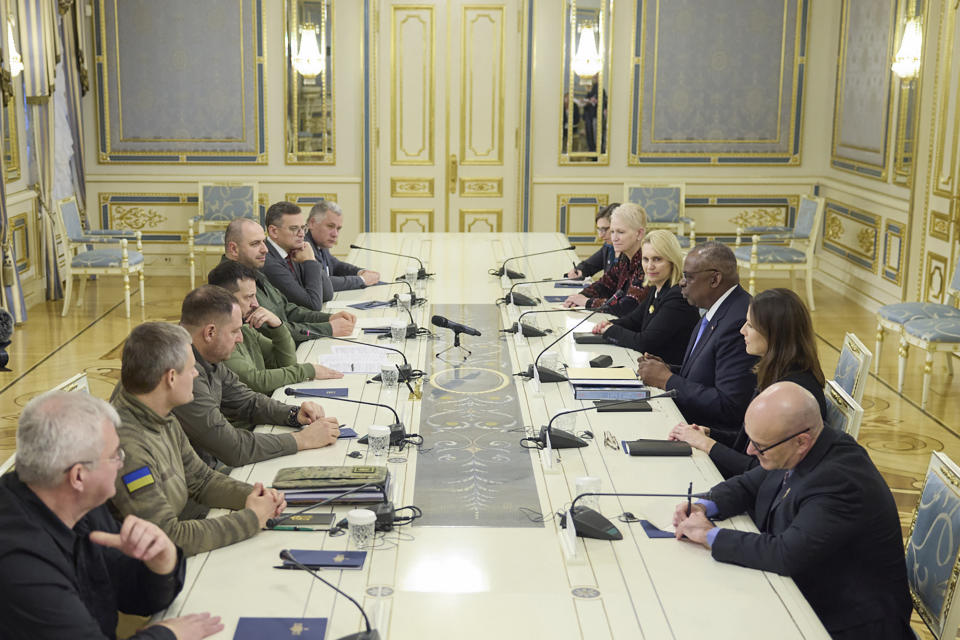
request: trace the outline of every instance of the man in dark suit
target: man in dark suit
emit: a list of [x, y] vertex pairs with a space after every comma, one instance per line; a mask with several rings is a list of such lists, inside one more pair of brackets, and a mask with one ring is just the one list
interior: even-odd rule
[[638, 374], [646, 384], [659, 388], [677, 391], [676, 403], [688, 423], [706, 425], [716, 429], [736, 432], [740, 429], [746, 409], [754, 393], [757, 381], [753, 369], [758, 359], [748, 354], [740, 332], [752, 297], [740, 286], [735, 255], [726, 245], [708, 241], [693, 248], [684, 261], [683, 277], [680, 281], [681, 293], [688, 303], [707, 311], [700, 323], [694, 327], [681, 365], [671, 367], [655, 356], [646, 353], [638, 359], [639, 369]]
[[305, 242], [306, 224], [299, 206], [289, 202], [276, 202], [268, 208], [265, 218], [268, 252], [262, 271], [271, 283], [291, 302], [309, 309], [320, 311], [324, 302], [332, 299], [334, 291], [330, 280], [309, 243]]
[[[707, 546], [716, 560], [792, 577], [833, 638], [887, 640], [914, 638], [909, 626], [911, 607], [899, 516], [892, 494], [865, 450], [846, 434], [824, 427], [817, 402], [809, 392], [791, 381], [769, 386], [752, 402], [746, 414], [745, 430], [751, 441], [746, 452], [757, 457], [760, 466], [716, 486], [688, 512], [687, 502], [677, 506], [674, 517], [676, 536]], [[755, 533], [715, 527], [708, 518], [723, 519], [747, 512], [761, 532]]]
[[381, 280], [378, 272], [341, 261], [332, 255], [330, 250], [336, 245], [343, 225], [342, 209], [334, 202], [324, 200], [314, 205], [310, 211], [307, 224], [306, 242], [311, 245], [317, 258], [331, 282], [334, 291], [357, 289], [375, 284]]

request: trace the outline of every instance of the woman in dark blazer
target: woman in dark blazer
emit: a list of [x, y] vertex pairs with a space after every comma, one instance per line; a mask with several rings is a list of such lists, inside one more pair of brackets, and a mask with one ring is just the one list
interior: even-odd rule
[[[761, 356], [756, 366], [758, 385], [756, 393], [777, 382], [788, 381], [798, 384], [811, 393], [818, 402], [822, 419], [826, 419], [826, 403], [823, 391], [825, 380], [819, 361], [810, 315], [802, 300], [790, 289], [776, 288], [760, 292], [751, 302], [741, 333], [744, 337], [747, 354]], [[692, 446], [706, 452], [725, 478], [741, 474], [758, 464], [756, 457], [746, 453], [749, 440], [743, 428], [727, 442], [720, 430], [712, 434], [709, 428], [697, 425], [677, 424], [670, 433], [670, 439], [686, 441]]]
[[645, 277], [644, 285], [649, 287], [649, 292], [634, 311], [624, 317], [598, 324], [593, 332], [602, 334], [605, 342], [630, 348], [639, 352], [655, 354], [669, 364], [681, 364], [690, 334], [701, 318], [698, 309], [688, 304], [680, 292], [679, 282], [681, 278], [683, 258], [681, 248], [674, 234], [664, 230], [656, 230], [646, 235], [641, 245], [642, 261]]

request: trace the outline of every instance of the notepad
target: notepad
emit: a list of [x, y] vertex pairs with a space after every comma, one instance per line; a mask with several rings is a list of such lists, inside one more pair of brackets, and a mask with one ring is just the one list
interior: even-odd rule
[[327, 618], [280, 618], [240, 617], [233, 638], [235, 640], [262, 640], [266, 638], [296, 638], [300, 640], [323, 640], [327, 624]]

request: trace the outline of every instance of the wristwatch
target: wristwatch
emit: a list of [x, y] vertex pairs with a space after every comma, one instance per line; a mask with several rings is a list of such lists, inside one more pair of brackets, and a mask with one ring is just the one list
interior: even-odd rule
[[300, 427], [301, 425], [299, 421], [298, 416], [300, 408], [299, 406], [291, 406], [289, 410], [289, 414], [287, 420], [287, 425], [293, 427]]

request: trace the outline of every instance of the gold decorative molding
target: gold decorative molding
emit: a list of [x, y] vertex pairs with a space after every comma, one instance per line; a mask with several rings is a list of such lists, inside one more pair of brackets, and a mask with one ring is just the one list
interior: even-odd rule
[[949, 241], [950, 223], [950, 215], [932, 210], [930, 212], [930, 222], [929, 235], [933, 238], [944, 241]]
[[785, 223], [785, 211], [782, 209], [772, 209], [761, 208], [757, 209], [745, 209], [730, 220], [739, 227], [766, 226], [783, 226]]
[[391, 178], [391, 197], [434, 197], [434, 178]]
[[[418, 5], [391, 6], [390, 77], [390, 157], [392, 165], [432, 165], [434, 161], [435, 97], [435, 25], [434, 7]], [[406, 66], [406, 58], [421, 61], [419, 65]]]
[[870, 228], [862, 228], [857, 235], [857, 240], [858, 246], [861, 252], [866, 255], [872, 255], [876, 246], [877, 230]]
[[925, 301], [930, 302], [943, 303], [945, 288], [948, 281], [946, 276], [947, 270], [947, 260], [944, 256], [928, 251], [926, 259], [926, 265], [924, 279]]
[[498, 233], [502, 231], [502, 209], [460, 209], [459, 214], [460, 232], [496, 232]]
[[494, 178], [461, 178], [459, 182], [459, 195], [462, 197], [502, 197], [503, 180], [501, 176]]
[[391, 209], [390, 214], [390, 218], [391, 232], [404, 232], [411, 233], [434, 232], [434, 209]]
[[827, 217], [825, 233], [825, 238], [829, 240], [836, 241], [840, 239], [844, 231], [844, 228], [839, 216], [831, 214]]
[[111, 213], [111, 218], [117, 226], [116, 228], [121, 229], [141, 230], [145, 228], [154, 228], [158, 226], [167, 219], [155, 209], [147, 209], [143, 207], [123, 207], [118, 205], [114, 207]]
[[502, 165], [504, 157], [504, 144], [505, 30], [505, 7], [493, 5], [485, 6], [463, 6], [461, 15], [460, 96], [460, 124], [458, 145], [461, 165]]
[[[595, 216], [598, 208], [606, 206], [609, 201], [609, 194], [601, 193], [591, 194], [558, 194], [557, 199], [557, 229], [568, 236], [586, 236], [595, 237], [596, 233], [595, 224]], [[573, 229], [574, 218], [586, 217], [589, 221], [587, 229]], [[574, 212], [585, 210], [578, 216], [574, 216]], [[576, 200], [591, 200], [587, 202], [573, 202]]]

